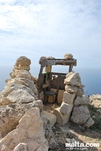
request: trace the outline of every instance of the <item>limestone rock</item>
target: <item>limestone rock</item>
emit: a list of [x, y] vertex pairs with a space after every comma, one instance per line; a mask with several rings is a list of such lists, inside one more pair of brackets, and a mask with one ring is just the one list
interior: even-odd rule
[[53, 138], [51, 138], [49, 144], [49, 148], [53, 150], [54, 149], [57, 147], [57, 144]]
[[[28, 93], [27, 89], [25, 88], [24, 89], [16, 89], [13, 91], [7, 96], [7, 99], [11, 100], [11, 102], [16, 102], [16, 103], [19, 102], [19, 103], [29, 103], [35, 101], [36, 98], [35, 97], [34, 93], [32, 93], [33, 95], [30, 94], [30, 93]], [[34, 96], [33, 95], [34, 95]]]
[[77, 94], [77, 96], [81, 96], [84, 95], [84, 85], [81, 85], [78, 89], [76, 96]]
[[33, 84], [35, 83], [31, 81], [31, 80], [23, 78], [15, 78], [10, 80], [9, 80], [6, 85], [3, 91], [2, 90], [2, 95], [6, 97], [12, 92], [18, 89], [27, 91], [30, 95], [35, 96], [35, 98], [38, 97], [38, 92], [35, 84]]
[[45, 118], [48, 120], [50, 127], [53, 127], [56, 122], [56, 120], [57, 120], [55, 115], [46, 111], [44, 111], [41, 113], [41, 117], [44, 119]]
[[[9, 132], [15, 128], [18, 123], [18, 122], [20, 119], [25, 113], [26, 112], [30, 109], [37, 106], [38, 107], [42, 109], [42, 105], [41, 106], [40, 104], [42, 104], [41, 100], [40, 101], [38, 100], [39, 101], [35, 100], [37, 101], [29, 103], [28, 104], [14, 103], [4, 106], [0, 106], [0, 130], [2, 137], [4, 136]], [[39, 106], [38, 105], [39, 103]]]
[[48, 59], [44, 56], [42, 56], [39, 61], [39, 63], [40, 65], [43, 60], [47, 60]]
[[73, 55], [69, 53], [70, 54], [66, 54], [64, 55], [64, 59], [69, 59], [67, 60], [73, 59]]
[[13, 67], [17, 70], [25, 70], [29, 71], [30, 70], [30, 66], [24, 66], [21, 65]]
[[[26, 146], [26, 150], [28, 146], [28, 151], [48, 151], [48, 145], [47, 141], [44, 136], [44, 133], [43, 124], [42, 120], [40, 116], [40, 112], [38, 108], [31, 108], [33, 109], [28, 110], [25, 114], [20, 120], [18, 125], [17, 128], [12, 131], [5, 136], [0, 142], [0, 151], [10, 151], [14, 150], [16, 151], [17, 148], [21, 148], [25, 146]], [[21, 143], [20, 145], [18, 144]]]
[[74, 104], [75, 106], [80, 105], [88, 105], [90, 102], [90, 100], [88, 96], [82, 95], [84, 96], [77, 96], [77, 97], [74, 102]]
[[16, 65], [15, 63], [16, 66], [20, 65], [25, 66], [29, 66], [31, 64], [31, 60], [24, 56], [19, 57], [16, 61]]
[[13, 69], [13, 72], [10, 73], [11, 78], [15, 78], [17, 74], [18, 74], [20, 70]]
[[63, 101], [68, 104], [73, 104], [75, 96], [75, 94], [71, 94], [65, 91], [64, 92], [63, 97]]
[[75, 86], [67, 85], [65, 85], [65, 91], [67, 91], [67, 92], [72, 94], [75, 93], [76, 94], [78, 90], [79, 89]]
[[54, 57], [50, 56], [46, 58], [52, 60], [55, 59]]
[[90, 117], [84, 125], [84, 127], [88, 127], [88, 128], [94, 124], [94, 120]]
[[31, 76], [31, 79], [34, 83], [35, 85], [38, 81], [38, 78], [36, 77]]
[[45, 92], [41, 91], [38, 96], [40, 100], [41, 99], [43, 102], [44, 100], [44, 93]]
[[28, 151], [28, 148], [27, 144], [23, 143], [19, 143], [14, 149], [14, 151]]
[[60, 112], [64, 114], [67, 114], [71, 112], [73, 107], [73, 104], [69, 104], [62, 102], [61, 106], [60, 107]]
[[23, 78], [31, 80], [31, 74], [29, 72], [25, 70], [21, 70], [21, 72], [20, 70], [16, 77], [17, 78]]
[[57, 122], [59, 125], [63, 125], [67, 123], [69, 120], [71, 113], [69, 113], [65, 115], [60, 112], [60, 108], [56, 108], [53, 113], [55, 114], [57, 118]]
[[79, 75], [79, 73], [71, 72], [70, 72], [66, 75], [66, 79], [64, 80], [64, 84], [68, 84], [72, 86], [76, 86], [80, 87], [82, 84], [81, 83], [81, 79]]
[[33, 103], [33, 107], [38, 107], [40, 110], [41, 112], [43, 109], [43, 102], [40, 100], [35, 100]]
[[73, 109], [72, 116], [71, 115], [71, 120], [75, 123], [82, 125], [82, 124], [86, 123], [86, 122], [90, 117], [90, 113], [87, 106], [83, 105], [79, 106], [75, 106]]
[[0, 130], [2, 137], [6, 135], [9, 132], [15, 128], [18, 123], [19, 120], [25, 113], [27, 111], [31, 108], [36, 107], [36, 106], [40, 108], [40, 112], [43, 108], [43, 104], [42, 101], [38, 99], [38, 92], [36, 86], [33, 81], [30, 72], [26, 70], [15, 69], [15, 66], [19, 67], [18, 68], [22, 66], [29, 66], [31, 62], [30, 59], [29, 59], [25, 57], [21, 57], [19, 58], [18, 58], [15, 65], [12, 73], [11, 74], [11, 79], [10, 79], [6, 81], [6, 85], [0, 95]]
[[21, 107], [16, 105], [16, 109], [14, 105], [13, 104], [11, 108], [10, 105], [8, 107], [7, 105], [5, 109], [5, 106], [0, 107], [0, 131], [3, 137], [5, 135], [13, 129], [14, 129], [16, 125], [17, 125], [19, 120], [22, 116], [23, 114], [24, 116], [24, 110], [20, 110], [23, 108]]
[[14, 66], [13, 72], [10, 73], [11, 78], [15, 78], [15, 76], [20, 70], [24, 70], [29, 71], [30, 69], [31, 60], [24, 56], [19, 57], [16, 61], [16, 62]]
[[0, 101], [0, 105], [7, 105], [13, 102], [10, 101], [10, 100], [5, 97], [1, 97]]

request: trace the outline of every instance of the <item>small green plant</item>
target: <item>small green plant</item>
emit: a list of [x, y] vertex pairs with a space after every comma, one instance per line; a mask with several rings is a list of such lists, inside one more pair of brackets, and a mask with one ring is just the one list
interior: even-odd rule
[[91, 126], [90, 129], [95, 130], [101, 132], [101, 117], [96, 117], [94, 120], [95, 124], [94, 122], [94, 125]]
[[93, 130], [100, 132], [101, 132], [101, 115], [97, 112], [98, 108], [96, 108], [92, 105], [90, 105], [88, 106], [91, 116], [91, 117], [95, 117], [93, 119], [95, 123], [93, 123], [95, 124], [91, 126], [90, 129]]

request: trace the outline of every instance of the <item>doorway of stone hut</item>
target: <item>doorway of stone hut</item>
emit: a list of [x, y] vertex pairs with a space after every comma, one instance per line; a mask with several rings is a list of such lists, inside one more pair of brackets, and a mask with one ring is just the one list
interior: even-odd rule
[[[41, 57], [39, 61], [40, 67], [40, 69], [38, 79], [38, 88], [39, 98], [44, 101], [42, 102], [45, 104], [50, 103], [54, 104], [55, 103], [59, 105], [61, 104], [63, 96], [63, 93], [65, 89], [64, 80], [66, 77], [66, 75], [67, 73], [72, 71], [74, 65], [75, 67], [77, 63], [77, 60], [73, 58], [74, 57], [70, 54], [66, 54], [63, 59], [56, 59], [52, 57]], [[52, 67], [55, 65], [68, 66], [67, 71], [65, 73], [53, 72], [52, 71]]]

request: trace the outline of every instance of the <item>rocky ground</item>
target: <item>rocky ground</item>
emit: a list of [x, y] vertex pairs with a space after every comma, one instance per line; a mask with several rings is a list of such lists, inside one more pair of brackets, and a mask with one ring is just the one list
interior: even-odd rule
[[[56, 124], [55, 125], [52, 129], [54, 133], [54, 137], [55, 143], [49, 150], [50, 151], [67, 151], [72, 150], [67, 148], [66, 149], [65, 143], [69, 141], [79, 141], [81, 143], [99, 143], [100, 147], [88, 147], [84, 150], [87, 151], [101, 151], [101, 95], [94, 95], [90, 96], [90, 98], [91, 101], [89, 107], [90, 112], [93, 119], [95, 123], [95, 124], [89, 128], [85, 128], [82, 126], [76, 124], [70, 121], [69, 123], [63, 126], [58, 126], [60, 125]], [[83, 150], [82, 148], [77, 148], [79, 149], [73, 149], [74, 151]], [[44, 108], [49, 110], [49, 106], [47, 107]], [[53, 108], [52, 106], [51, 108]], [[53, 150], [52, 148], [53, 146]]]

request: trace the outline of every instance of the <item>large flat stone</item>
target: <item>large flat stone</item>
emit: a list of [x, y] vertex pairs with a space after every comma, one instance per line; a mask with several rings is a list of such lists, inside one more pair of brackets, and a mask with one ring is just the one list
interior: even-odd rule
[[68, 104], [64, 102], [63, 101], [60, 107], [60, 112], [64, 114], [72, 113], [71, 112], [73, 107], [73, 104]]
[[57, 123], [61, 125], [65, 125], [67, 122], [68, 124], [68, 122], [70, 118], [71, 113], [69, 113], [65, 115], [60, 112], [60, 108], [56, 108], [53, 113], [56, 115], [57, 119]]
[[53, 127], [56, 122], [56, 116], [53, 114], [46, 111], [42, 111], [41, 116], [43, 117], [41, 118], [46, 118], [49, 122], [50, 127]]
[[75, 94], [71, 94], [65, 91], [63, 95], [63, 101], [68, 104], [73, 104], [75, 96]]

